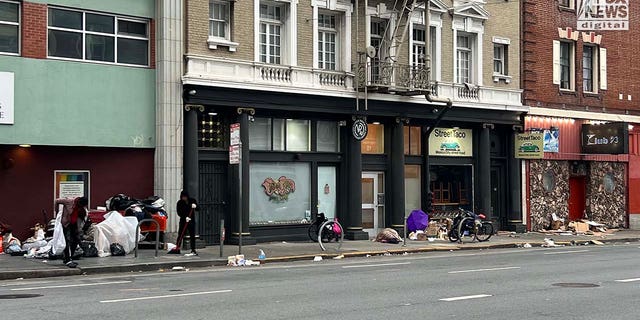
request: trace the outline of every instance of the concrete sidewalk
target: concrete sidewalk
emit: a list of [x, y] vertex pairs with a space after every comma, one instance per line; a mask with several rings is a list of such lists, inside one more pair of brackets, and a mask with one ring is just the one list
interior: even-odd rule
[[[584, 245], [596, 240], [606, 243], [640, 242], [640, 231], [622, 230], [604, 237], [588, 236], [578, 236], [548, 235], [537, 233], [502, 235], [494, 235], [488, 242], [478, 243], [466, 238], [463, 244], [452, 243], [448, 241], [407, 241], [406, 247], [401, 244], [386, 244], [369, 241], [344, 241], [341, 250], [322, 251], [317, 243], [310, 242], [274, 242], [242, 247], [245, 258], [257, 260], [259, 250], [263, 249], [267, 257], [265, 263], [306, 260], [311, 260], [318, 255], [328, 259], [343, 254], [345, 258], [371, 255], [416, 253], [438, 251], [486, 249], [521, 247], [526, 243], [539, 248], [544, 242], [544, 238], [551, 238], [560, 245]], [[4, 254], [0, 255], [0, 280], [23, 278], [35, 278], [89, 274], [149, 271], [167, 270], [175, 267], [194, 268], [226, 265], [228, 255], [238, 254], [238, 246], [225, 245], [223, 257], [220, 257], [220, 246], [212, 246], [199, 250], [199, 257], [186, 257], [182, 255], [170, 255], [160, 249], [158, 257], [154, 257], [154, 250], [140, 250], [138, 259], [131, 254], [124, 257], [84, 258], [78, 261], [79, 266], [75, 269], [64, 267], [61, 260], [49, 260], [27, 259], [23, 257], [14, 257]]]

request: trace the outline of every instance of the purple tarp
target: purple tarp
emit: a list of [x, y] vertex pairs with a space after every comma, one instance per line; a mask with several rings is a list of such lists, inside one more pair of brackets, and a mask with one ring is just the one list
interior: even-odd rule
[[427, 214], [421, 210], [416, 209], [411, 212], [407, 220], [407, 228], [409, 232], [413, 232], [419, 230], [425, 230], [427, 227], [429, 218]]

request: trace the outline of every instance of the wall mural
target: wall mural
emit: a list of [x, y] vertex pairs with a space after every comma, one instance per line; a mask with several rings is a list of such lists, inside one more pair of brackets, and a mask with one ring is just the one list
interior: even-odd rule
[[[558, 217], [567, 219], [569, 210], [568, 206], [570, 166], [568, 161], [558, 161], [532, 160], [530, 163], [530, 174], [531, 172], [530, 187], [531, 196], [530, 198], [531, 230], [536, 231], [549, 228], [551, 221], [551, 214], [555, 212]], [[549, 177], [554, 177], [552, 184]]]
[[624, 227], [626, 218], [626, 182], [625, 166], [623, 163], [605, 162], [591, 162], [589, 170], [590, 172], [587, 188], [587, 201], [586, 205], [587, 217], [596, 222], [602, 223], [610, 227]]
[[281, 176], [276, 180], [270, 177], [265, 179], [262, 184], [266, 194], [271, 201], [279, 203], [288, 201], [289, 195], [295, 192], [296, 186], [294, 180], [290, 179], [285, 176]]

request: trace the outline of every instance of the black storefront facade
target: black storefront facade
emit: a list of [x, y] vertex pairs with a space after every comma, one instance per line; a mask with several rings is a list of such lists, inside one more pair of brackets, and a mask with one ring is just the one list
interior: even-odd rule
[[[462, 157], [454, 142], [424, 139], [424, 134], [433, 123], [444, 106], [369, 99], [368, 110], [357, 112], [354, 99], [339, 97], [186, 85], [184, 89], [184, 187], [198, 198], [202, 208], [197, 218], [198, 232], [207, 243], [215, 243], [219, 240], [220, 220], [224, 219], [227, 242], [237, 243], [241, 218], [244, 244], [281, 240], [307, 240], [307, 227], [312, 214], [321, 212], [342, 222], [348, 239], [366, 239], [383, 227], [402, 229], [405, 215], [413, 209], [426, 208], [432, 199], [427, 192], [433, 189], [435, 210], [448, 211], [463, 207], [484, 212], [503, 229], [522, 230], [521, 187], [521, 162], [513, 157], [514, 131], [522, 128], [521, 112], [453, 107], [438, 126], [442, 136], [464, 132], [470, 149]], [[241, 164], [229, 164], [230, 124], [240, 123]], [[357, 119], [367, 120], [369, 131], [367, 138], [362, 142], [353, 137], [352, 126]], [[431, 169], [429, 176], [424, 169], [428, 165]], [[438, 141], [436, 146], [430, 146], [429, 141]]]

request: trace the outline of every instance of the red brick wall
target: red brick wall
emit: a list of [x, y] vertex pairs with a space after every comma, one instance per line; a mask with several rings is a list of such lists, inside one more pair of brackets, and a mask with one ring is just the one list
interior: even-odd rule
[[[575, 77], [575, 93], [561, 93], [558, 85], [553, 85], [553, 40], [559, 40], [558, 29], [570, 27], [576, 29], [577, 19], [575, 10], [561, 9], [556, 1], [523, 0], [522, 9], [523, 36], [522, 63], [523, 72], [522, 83], [524, 104], [531, 106], [545, 107], [598, 112], [640, 114], [640, 64], [637, 57], [640, 52], [640, 42], [635, 40], [640, 37], [640, 1], [630, 1], [629, 31], [596, 31], [597, 34], [603, 34], [601, 46], [607, 49], [607, 71], [608, 89], [604, 91], [600, 90], [597, 96], [587, 95], [582, 92], [582, 35], [576, 44]], [[624, 101], [617, 98], [621, 92], [624, 96]], [[632, 95], [632, 101], [627, 101], [627, 95]]]
[[23, 57], [43, 59], [47, 57], [47, 45], [46, 41], [47, 27], [47, 6], [44, 4], [40, 4], [28, 2], [23, 2], [22, 5], [22, 48], [21, 52]]

